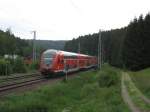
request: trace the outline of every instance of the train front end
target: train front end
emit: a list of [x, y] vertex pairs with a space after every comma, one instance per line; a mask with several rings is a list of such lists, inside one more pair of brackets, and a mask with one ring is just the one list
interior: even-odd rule
[[40, 63], [40, 71], [43, 75], [47, 75], [52, 74], [54, 73], [55, 65], [57, 54], [57, 50], [46, 50], [46, 51], [42, 53]]

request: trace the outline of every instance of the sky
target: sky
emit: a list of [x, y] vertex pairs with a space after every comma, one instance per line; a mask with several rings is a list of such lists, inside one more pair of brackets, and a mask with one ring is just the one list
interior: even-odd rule
[[32, 31], [37, 31], [37, 39], [46, 40], [70, 40], [79, 36], [89, 34], [95, 33], [99, 31], [99, 29], [103, 30], [107, 30], [119, 28], [123, 27], [128, 25], [130, 21], [142, 14], [145, 16], [150, 10], [150, 0], [0, 0], [0, 29], [5, 31], [8, 28], [10, 28], [13, 34], [23, 39], [32, 39], [33, 35]]

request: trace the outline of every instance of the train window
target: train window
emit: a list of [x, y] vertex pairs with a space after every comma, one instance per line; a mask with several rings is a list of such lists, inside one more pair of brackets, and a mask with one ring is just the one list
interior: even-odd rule
[[77, 59], [77, 56], [72, 56], [74, 55], [70, 56], [72, 55], [68, 56], [64, 56], [65, 59]]
[[52, 63], [52, 59], [50, 58], [46, 58], [45, 57], [44, 62], [46, 65], [51, 65]]
[[53, 58], [56, 53], [52, 52], [47, 52], [49, 53], [44, 53], [43, 56], [45, 58]]

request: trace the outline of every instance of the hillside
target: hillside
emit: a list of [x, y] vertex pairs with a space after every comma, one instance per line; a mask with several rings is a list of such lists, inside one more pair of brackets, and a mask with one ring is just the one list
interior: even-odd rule
[[[21, 39], [18, 37], [17, 37], [13, 34], [12, 33], [10, 29], [7, 29], [7, 31], [4, 31], [0, 30], [0, 56], [2, 56], [6, 54], [16, 54], [22, 56], [31, 56], [32, 58], [32, 48], [33, 50], [32, 46], [33, 42], [32, 40], [27, 40]], [[41, 52], [47, 49], [52, 49], [63, 50], [64, 48], [64, 44], [65, 46], [66, 41], [62, 40], [55, 41], [49, 40], [36, 40], [37, 56], [39, 56]]]
[[[37, 40], [35, 41], [36, 43], [36, 47], [37, 57], [39, 57], [42, 52], [48, 49], [54, 49], [59, 50], [63, 50], [65, 45], [66, 41], [62, 40], [52, 41], [54, 40]], [[31, 47], [32, 49], [33, 44], [33, 40], [26, 40]]]
[[43, 47], [45, 49], [52, 49], [63, 50], [64, 48], [64, 44], [65, 46], [66, 41], [60, 40], [56, 41], [50, 40], [36, 40], [36, 44], [39, 46]]
[[[65, 46], [66, 41], [62, 40], [55, 41], [51, 40], [36, 40], [36, 46], [39, 47], [44, 50], [47, 49], [52, 49], [63, 50], [64, 48], [64, 44]], [[32, 44], [32, 40], [28, 40], [30, 44]]]

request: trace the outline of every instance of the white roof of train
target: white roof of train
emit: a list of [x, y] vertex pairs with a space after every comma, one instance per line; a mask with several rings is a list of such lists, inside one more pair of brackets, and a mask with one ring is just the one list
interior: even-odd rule
[[91, 56], [82, 54], [70, 52], [59, 50], [51, 49], [46, 50], [44, 53], [53, 52], [57, 53], [58, 52], [62, 53], [66, 56], [78, 56], [76, 55], [84, 56], [93, 57]]

